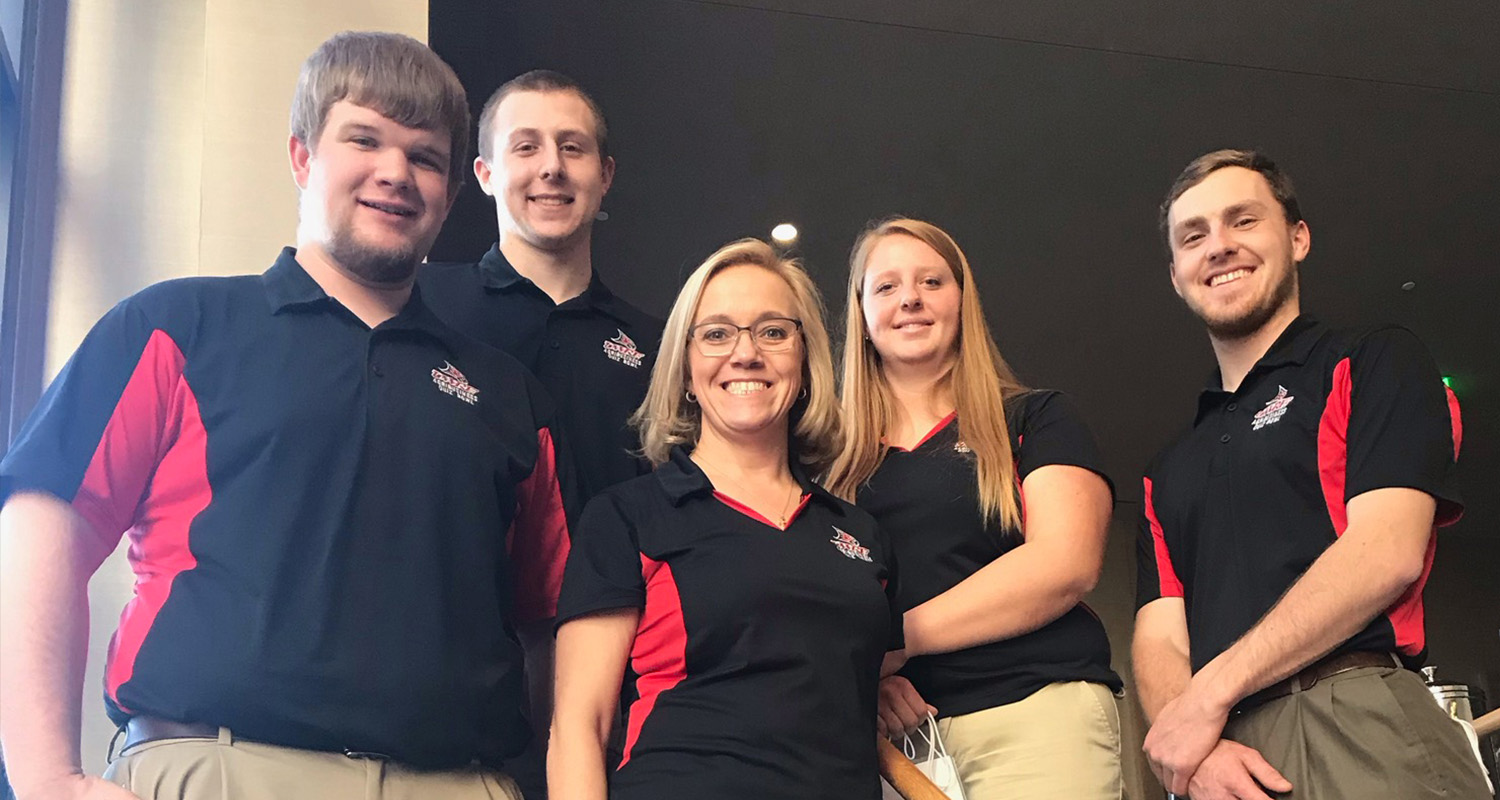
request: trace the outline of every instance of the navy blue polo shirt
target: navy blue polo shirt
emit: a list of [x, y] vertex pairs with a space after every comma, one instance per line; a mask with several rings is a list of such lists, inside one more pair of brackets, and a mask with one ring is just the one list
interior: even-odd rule
[[798, 475], [805, 496], [784, 531], [722, 493], [680, 447], [653, 473], [613, 487], [589, 502], [580, 521], [559, 604], [558, 622], [617, 607], [642, 610], [628, 665], [635, 700], [629, 709], [623, 760], [609, 781], [613, 800], [669, 798], [875, 800], [880, 794], [875, 746], [876, 695], [883, 654], [902, 646], [900, 614], [894, 603], [896, 568], [890, 548], [871, 517]]
[[40, 489], [66, 501], [89, 522], [105, 550], [128, 533], [136, 586], [111, 645], [106, 671], [107, 706], [117, 723], [135, 714], [226, 726], [243, 738], [308, 749], [371, 751], [424, 767], [496, 761], [524, 747], [528, 737], [522, 709], [522, 658], [510, 625], [552, 616], [569, 545], [558, 469], [551, 441], [551, 412], [539, 386], [513, 358], [453, 331], [427, 309], [417, 291], [398, 315], [372, 329], [323, 291], [286, 249], [263, 276], [182, 279], [157, 284], [121, 302], [96, 325], [46, 393], [0, 466], [0, 493]]
[[[1431, 494], [1439, 504], [1434, 527], [1455, 522], [1463, 508], [1450, 482], [1461, 436], [1457, 405], [1425, 347], [1407, 329], [1389, 326], [1347, 331], [1332, 329], [1304, 315], [1293, 321], [1246, 376], [1237, 391], [1226, 392], [1216, 371], [1200, 397], [1193, 426], [1151, 462], [1144, 479], [1143, 515], [1137, 542], [1137, 607], [1163, 597], [1184, 598], [1193, 671], [1199, 670], [1253, 627], [1301, 575], [1347, 528], [1347, 501], [1367, 491], [1389, 487], [1413, 488]], [[1333, 652], [1358, 650], [1396, 652], [1413, 668], [1425, 658], [1422, 594], [1437, 541], [1433, 536], [1421, 577], [1390, 607]]]
[[560, 437], [574, 457], [583, 497], [591, 497], [603, 488], [647, 472], [650, 466], [633, 453], [639, 450], [639, 438], [626, 422], [643, 400], [664, 324], [615, 296], [594, 273], [586, 290], [578, 296], [559, 304], [510, 265], [496, 245], [477, 263], [435, 263], [422, 266], [417, 276], [427, 302], [438, 315], [461, 331], [516, 357], [538, 377], [557, 405]]
[[[962, 440], [956, 413], [944, 419], [910, 451], [890, 446], [875, 473], [857, 492], [856, 504], [871, 513], [891, 538], [902, 566], [900, 605], [904, 612], [944, 593], [1025, 541], [1024, 532], [984, 521], [979, 500], [975, 457]], [[1123, 683], [1110, 667], [1111, 651], [1104, 627], [1092, 610], [1082, 602], [1033, 632], [960, 650], [912, 657], [901, 672], [942, 717], [966, 714], [1021, 700], [1053, 682], [1094, 681], [1118, 691]], [[1108, 483], [1093, 436], [1069, 399], [1059, 392], [1036, 390], [1007, 397], [1005, 405], [1018, 486], [1036, 469], [1050, 465], [1076, 466], [1097, 473]]]

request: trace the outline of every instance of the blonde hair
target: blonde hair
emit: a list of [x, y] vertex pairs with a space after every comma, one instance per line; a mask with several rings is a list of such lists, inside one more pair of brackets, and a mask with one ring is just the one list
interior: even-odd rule
[[731, 266], [750, 265], [764, 268], [783, 279], [792, 291], [800, 318], [804, 357], [802, 375], [806, 396], [793, 404], [789, 422], [789, 453], [816, 475], [828, 467], [841, 445], [842, 431], [829, 342], [821, 297], [814, 283], [796, 260], [781, 257], [769, 244], [749, 237], [721, 247], [691, 273], [677, 297], [667, 318], [660, 348], [645, 398], [629, 422], [640, 431], [643, 455], [656, 466], [667, 461], [673, 446], [696, 444], [701, 431], [701, 411], [696, 404], [685, 401], [688, 379], [687, 347], [689, 331], [707, 283], [719, 272]]
[[1026, 391], [998, 350], [986, 321], [970, 265], [954, 239], [935, 225], [914, 219], [896, 218], [873, 223], [856, 241], [851, 253], [843, 360], [842, 401], [848, 443], [833, 462], [827, 482], [830, 491], [852, 501], [858, 489], [874, 474], [888, 451], [884, 438], [895, 422], [895, 401], [880, 365], [880, 356], [866, 336], [867, 327], [862, 308], [863, 284], [869, 255], [879, 241], [894, 234], [912, 237], [932, 247], [950, 267], [961, 293], [956, 357], [946, 380], [955, 397], [960, 437], [976, 456], [978, 493], [984, 522], [998, 521], [1003, 529], [1019, 529], [1022, 523], [1015, 468], [1004, 408], [1005, 398]]

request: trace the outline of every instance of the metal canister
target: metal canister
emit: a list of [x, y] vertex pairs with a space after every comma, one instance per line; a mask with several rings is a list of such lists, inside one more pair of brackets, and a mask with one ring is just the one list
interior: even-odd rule
[[1439, 682], [1436, 678], [1436, 668], [1432, 666], [1423, 667], [1421, 671], [1428, 689], [1442, 709], [1451, 716], [1472, 725], [1474, 720], [1471, 689], [1466, 684], [1447, 682]]

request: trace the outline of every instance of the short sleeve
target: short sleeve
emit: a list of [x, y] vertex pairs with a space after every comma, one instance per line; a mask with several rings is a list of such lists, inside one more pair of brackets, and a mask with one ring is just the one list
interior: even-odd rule
[[1153, 482], [1149, 476], [1143, 479], [1142, 513], [1138, 525], [1136, 549], [1137, 564], [1136, 609], [1140, 608], [1155, 600], [1165, 597], [1180, 597], [1184, 595], [1183, 586], [1177, 575], [1167, 544], [1165, 533], [1156, 511], [1153, 495]]
[[1094, 472], [1104, 479], [1113, 497], [1114, 485], [1104, 470], [1096, 440], [1070, 398], [1060, 392], [1036, 391], [1019, 398], [1024, 404], [1018, 419], [1013, 420], [1013, 436], [1019, 443], [1017, 475], [1022, 482], [1036, 468], [1049, 465], [1075, 466]]
[[642, 570], [642, 562], [634, 522], [613, 491], [608, 491], [598, 496], [587, 505], [575, 532], [572, 550], [568, 558], [557, 615], [557, 623], [598, 611], [620, 608], [643, 608], [645, 600], [645, 585]]
[[[1462, 514], [1462, 502], [1452, 483], [1457, 454], [1459, 425], [1456, 402], [1450, 408], [1450, 397], [1435, 363], [1425, 346], [1408, 330], [1393, 327], [1380, 329], [1363, 337], [1350, 351], [1346, 373], [1343, 364], [1336, 368], [1328, 414], [1347, 414], [1344, 502], [1364, 492], [1385, 487], [1407, 487], [1428, 493], [1438, 501], [1438, 524], [1450, 524]], [[1339, 420], [1334, 421], [1331, 426], [1336, 434]]]
[[68, 503], [89, 522], [105, 546], [111, 547], [134, 524], [136, 511], [160, 457], [192, 398], [183, 378], [185, 355], [169, 334], [154, 327], [132, 300], [125, 300], [104, 316], [93, 328], [37, 404], [0, 466], [0, 503], [17, 491], [45, 491]]

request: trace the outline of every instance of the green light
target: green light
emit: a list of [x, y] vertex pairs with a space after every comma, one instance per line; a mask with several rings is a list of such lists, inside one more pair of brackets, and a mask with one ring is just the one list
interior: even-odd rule
[[1453, 386], [1453, 378], [1450, 376], [1443, 376], [1442, 381], [1446, 387], [1451, 389]]

